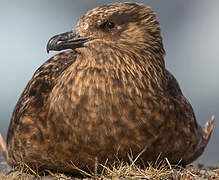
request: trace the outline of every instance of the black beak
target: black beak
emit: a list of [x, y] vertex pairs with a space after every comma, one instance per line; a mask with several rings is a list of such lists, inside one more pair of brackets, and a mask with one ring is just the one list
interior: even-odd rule
[[83, 44], [88, 41], [92, 39], [93, 38], [85, 37], [80, 36], [78, 32], [76, 31], [70, 31], [65, 33], [53, 36], [48, 42], [47, 47], [47, 53], [52, 50], [54, 51], [58, 51], [66, 49], [73, 49], [81, 47], [83, 47]]

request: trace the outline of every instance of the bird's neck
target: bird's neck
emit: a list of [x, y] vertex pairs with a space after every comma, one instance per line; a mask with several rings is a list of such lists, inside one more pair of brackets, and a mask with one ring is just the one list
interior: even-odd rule
[[165, 66], [162, 51], [161, 53], [157, 52], [158, 53], [151, 52], [146, 49], [139, 48], [133, 49], [119, 48], [116, 46], [106, 46], [102, 47], [98, 46], [89, 47], [83, 48], [79, 50], [79, 61], [81, 67], [87, 67], [103, 69], [107, 69], [107, 73], [115, 70], [119, 72], [126, 72], [132, 75], [134, 79], [139, 78], [143, 80], [147, 85], [153, 87], [151, 88], [160, 91], [164, 91], [166, 87], [167, 82], [165, 76]]

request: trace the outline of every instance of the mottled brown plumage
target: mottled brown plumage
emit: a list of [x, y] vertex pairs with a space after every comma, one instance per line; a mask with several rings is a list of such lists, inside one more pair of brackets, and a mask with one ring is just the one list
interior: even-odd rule
[[[213, 128], [213, 120], [203, 130], [197, 123], [191, 106], [183, 95], [177, 82], [173, 75], [166, 70], [163, 57], [164, 53], [160, 31], [160, 26], [154, 12], [146, 5], [134, 3], [115, 3], [93, 9], [83, 16], [73, 31], [55, 36], [48, 42], [47, 51], [54, 50], [72, 49], [54, 56], [42, 65], [35, 73], [22, 94], [14, 110], [7, 137], [8, 161], [11, 166], [19, 166], [25, 163], [33, 168], [56, 170], [67, 172], [74, 172], [73, 164], [83, 170], [93, 169], [96, 160], [103, 165], [108, 158], [108, 163], [112, 163], [117, 158], [124, 161], [128, 161], [127, 154], [131, 151], [135, 158], [142, 150], [146, 149], [140, 157], [146, 163], [156, 161], [159, 155], [167, 157], [170, 162], [188, 164], [200, 156], [208, 142]], [[136, 164], [141, 164], [140, 159]]]

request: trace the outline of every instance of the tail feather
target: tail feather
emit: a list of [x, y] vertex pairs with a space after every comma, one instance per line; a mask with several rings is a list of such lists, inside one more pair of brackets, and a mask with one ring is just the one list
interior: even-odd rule
[[213, 130], [214, 126], [215, 116], [212, 116], [210, 121], [205, 124], [204, 131], [204, 139], [207, 140], [209, 139]]
[[2, 152], [3, 158], [4, 158], [7, 163], [8, 161], [8, 153], [6, 144], [0, 132], [0, 148]]

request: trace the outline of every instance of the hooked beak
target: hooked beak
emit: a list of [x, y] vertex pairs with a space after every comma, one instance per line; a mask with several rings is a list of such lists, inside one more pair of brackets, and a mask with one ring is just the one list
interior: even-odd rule
[[80, 35], [77, 31], [73, 30], [73, 31], [68, 32], [53, 36], [48, 42], [47, 45], [47, 53], [52, 50], [54, 51], [58, 51], [66, 49], [73, 49], [81, 47], [83, 47], [83, 44], [86, 42], [91, 40], [92, 38], [80, 36]]

